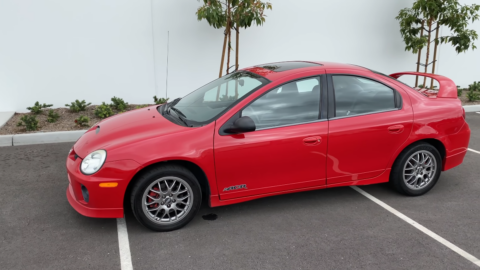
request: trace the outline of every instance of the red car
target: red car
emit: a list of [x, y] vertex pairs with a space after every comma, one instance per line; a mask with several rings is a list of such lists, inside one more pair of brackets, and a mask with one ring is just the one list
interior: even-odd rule
[[[395, 189], [404, 194], [412, 196], [422, 195], [431, 189], [440, 177], [440, 173], [462, 163], [469, 143], [470, 131], [454, 82], [444, 76], [410, 72], [398, 73], [388, 76], [359, 66], [322, 62], [297, 62], [275, 63], [251, 67], [229, 74], [206, 85], [186, 96], [166, 104], [143, 108], [105, 119], [92, 127], [76, 142], [67, 158], [69, 184], [67, 195], [70, 204], [80, 213], [88, 217], [118, 218], [124, 215], [123, 202], [130, 204], [134, 214], [140, 223], [155, 231], [168, 231], [180, 228], [193, 219], [205, 197], [211, 207], [233, 204], [268, 196], [324, 188], [390, 182]], [[439, 85], [438, 93], [423, 94], [397, 80], [401, 75], [423, 75], [436, 80]]]

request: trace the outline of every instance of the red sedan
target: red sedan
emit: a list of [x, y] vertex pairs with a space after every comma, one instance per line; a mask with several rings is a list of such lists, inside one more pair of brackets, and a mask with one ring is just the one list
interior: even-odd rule
[[[67, 195], [70, 204], [81, 214], [91, 217], [122, 218], [124, 201], [131, 205], [134, 214], [140, 223], [155, 231], [168, 231], [180, 228], [193, 219], [205, 196], [211, 207], [233, 204], [273, 195], [332, 187], [390, 182], [397, 191], [410, 196], [422, 195], [432, 189], [442, 172], [462, 163], [469, 143], [470, 131], [454, 82], [444, 76], [410, 72], [393, 74], [389, 76], [359, 66], [321, 62], [281, 62], [247, 68], [219, 78], [184, 97], [165, 104], [139, 109], [106, 119], [90, 128], [74, 145], [67, 159], [69, 184]], [[440, 86], [438, 92], [421, 93], [395, 79], [405, 74], [426, 76], [437, 81]]]

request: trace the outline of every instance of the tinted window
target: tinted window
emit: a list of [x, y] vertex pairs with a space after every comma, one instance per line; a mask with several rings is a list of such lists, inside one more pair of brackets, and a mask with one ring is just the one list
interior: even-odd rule
[[242, 116], [248, 116], [252, 118], [256, 125], [257, 129], [261, 129], [307, 122], [314, 121], [319, 119], [320, 89], [319, 78], [309, 78], [303, 80], [292, 82], [271, 90], [245, 108], [242, 112]]
[[256, 90], [269, 82], [266, 79], [256, 74], [245, 72], [235, 72], [220, 78], [200, 88], [181, 99], [177, 104], [173, 106], [190, 124], [203, 123], [210, 121], [216, 117], [224, 111], [230, 106], [246, 95]]
[[395, 109], [395, 99], [394, 90], [382, 84], [375, 81], [354, 76], [339, 76], [332, 76], [335, 92], [335, 97], [336, 117], [347, 116]]

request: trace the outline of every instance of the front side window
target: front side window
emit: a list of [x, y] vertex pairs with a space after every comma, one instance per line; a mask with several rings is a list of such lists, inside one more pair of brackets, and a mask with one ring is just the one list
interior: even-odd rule
[[277, 88], [271, 90], [253, 102], [242, 110], [242, 116], [249, 116], [255, 122], [257, 130], [281, 126], [297, 124], [314, 121], [319, 119], [321, 85], [318, 77], [291, 82], [283, 85]]
[[335, 116], [340, 117], [391, 110], [396, 109], [395, 102], [395, 95], [394, 90], [382, 84], [372, 80], [360, 77], [350, 76], [335, 75], [332, 76], [335, 93]]
[[173, 105], [174, 111], [178, 112], [189, 124], [201, 123], [205, 123], [213, 120], [239, 100], [254, 91], [267, 84], [270, 81], [258, 75], [248, 72], [236, 72], [222, 77], [200, 88], [181, 99], [179, 102]]

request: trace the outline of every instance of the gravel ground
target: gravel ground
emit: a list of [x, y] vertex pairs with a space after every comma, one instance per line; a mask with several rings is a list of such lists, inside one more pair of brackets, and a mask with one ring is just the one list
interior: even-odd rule
[[[63, 131], [84, 130], [102, 119], [94, 115], [94, 112], [97, 106], [93, 105], [87, 107], [86, 111], [82, 111], [77, 113], [71, 111], [67, 108], [52, 109], [60, 115], [58, 122], [52, 123], [47, 122], [48, 109], [44, 109], [42, 113], [37, 115], [38, 125], [38, 131], [26, 131], [25, 126], [17, 126], [18, 123], [23, 115], [34, 115], [31, 113], [16, 113], [0, 130], [0, 135], [14, 134], [33, 133], [40, 132]], [[75, 120], [82, 115], [91, 118], [87, 126], [79, 126], [75, 124]], [[128, 105], [127, 111], [136, 109], [139, 106], [144, 106], [142, 105]], [[115, 114], [120, 113], [114, 110]]]

